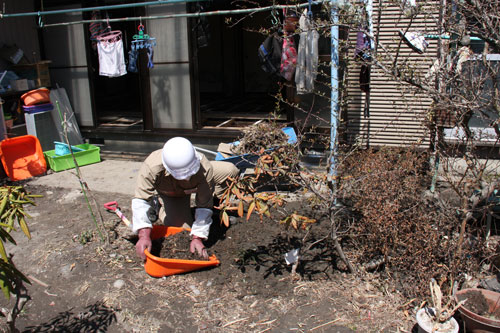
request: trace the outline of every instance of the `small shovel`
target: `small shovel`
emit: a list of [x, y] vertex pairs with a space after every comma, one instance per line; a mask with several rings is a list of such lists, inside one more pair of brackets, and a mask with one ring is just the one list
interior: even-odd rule
[[120, 210], [118, 206], [117, 201], [113, 201], [111, 202], [105, 203], [104, 206], [107, 210], [115, 213], [127, 226], [127, 227], [131, 228], [131, 224], [130, 222], [124, 215]]

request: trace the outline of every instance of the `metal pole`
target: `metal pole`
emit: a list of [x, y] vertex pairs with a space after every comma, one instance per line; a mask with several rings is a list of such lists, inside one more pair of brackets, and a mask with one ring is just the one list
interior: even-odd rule
[[337, 131], [338, 123], [338, 111], [339, 107], [338, 102], [339, 95], [338, 91], [339, 87], [338, 77], [339, 59], [338, 51], [339, 41], [338, 13], [336, 8], [332, 5], [331, 14], [332, 19], [331, 36], [331, 103], [330, 146], [330, 164], [329, 177], [333, 186], [336, 181], [337, 171], [337, 145], [338, 135]]
[[[424, 38], [435, 40], [440, 39], [451, 39], [452, 37], [450, 35], [446, 34], [437, 35], [431, 34], [426, 34], [425, 33]], [[470, 36], [470, 40], [479, 41], [483, 40], [482, 39], [478, 37], [472, 36]]]
[[[65, 23], [45, 25], [44, 27], [60, 25], [66, 25], [99, 22], [106, 22], [129, 21], [143, 19], [158, 19], [184, 17], [197, 17], [215, 15], [254, 13], [271, 10], [272, 9], [295, 8], [299, 8], [309, 6], [307, 2], [306, 4], [288, 5], [276, 5], [264, 7], [233, 10], [225, 10], [210, 12], [189, 13], [181, 14], [176, 14], [161, 16], [137, 17], [103, 20], [84, 20]], [[48, 11], [32, 12], [8, 14], [0, 13], [0, 19], [5, 18], [32, 16], [39, 16], [55, 14], [90, 11], [97, 10], [103, 10], [123, 8], [142, 7], [177, 3], [196, 2], [207, 1], [205, 0], [167, 0], [159, 1], [153, 1], [138, 3], [93, 7], [69, 9]], [[315, 1], [312, 1], [312, 4], [320, 4], [332, 1], [330, 0], [319, 0]], [[334, 0], [331, 2], [335, 3], [338, 1]]]
[[91, 7], [69, 9], [46, 11], [32, 12], [20, 13], [16, 13], [10, 14], [0, 13], [0, 19], [3, 18], [21, 17], [30, 16], [38, 16], [58, 14], [66, 13], [79, 12], [85, 12], [97, 10], [104, 10], [125, 8], [140, 7], [169, 4], [175, 3], [196, 2], [201, 2], [206, 0], [160, 0], [156, 1], [152, 1], [136, 3], [103, 6]]
[[200, 147], [194, 146], [195, 150], [203, 152], [210, 154], [214, 156], [217, 156], [217, 152], [216, 152], [206, 149]]
[[[370, 35], [370, 36], [374, 36], [373, 21], [373, 0], [366, 0], [366, 10], [368, 18], [368, 28]], [[375, 48], [375, 40], [372, 38], [370, 38], [370, 46], [371, 50], [374, 50]]]
[[[157, 16], [117, 18], [113, 19], [82, 20], [63, 23], [46, 24], [42, 27], [66, 26], [70, 25], [97, 22], [103, 22], [108, 23], [126, 21], [149, 20], [160, 19], [184, 18], [185, 17], [190, 18], [208, 16], [239, 14], [263, 12], [275, 9], [292, 8], [300, 8], [310, 5], [307, 3], [303, 4], [291, 5], [277, 5], [262, 7], [244, 9], [226, 10], [222, 10], [207, 12], [185, 13], [162, 15]], [[316, 1], [313, 1], [312, 4], [320, 4], [332, 1], [333, 0], [320, 0]], [[337, 3], [337, 1], [335, 0], [332, 2]]]

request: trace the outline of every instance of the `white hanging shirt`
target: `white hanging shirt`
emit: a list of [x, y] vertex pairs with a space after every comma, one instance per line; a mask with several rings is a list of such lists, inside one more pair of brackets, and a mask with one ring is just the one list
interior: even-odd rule
[[99, 41], [97, 45], [99, 62], [99, 74], [103, 76], [114, 77], [118, 77], [127, 74], [126, 69], [124, 54], [123, 43], [121, 39], [113, 42], [107, 42]]

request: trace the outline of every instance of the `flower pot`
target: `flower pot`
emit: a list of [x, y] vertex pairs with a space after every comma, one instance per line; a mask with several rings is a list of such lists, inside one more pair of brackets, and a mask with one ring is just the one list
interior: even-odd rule
[[425, 308], [421, 308], [417, 313], [416, 318], [418, 326], [418, 333], [432, 333], [430, 332], [438, 333], [459, 333], [459, 325], [457, 321], [452, 317], [447, 321], [443, 323], [438, 323], [433, 331], [433, 323], [431, 318], [425, 310]]
[[[477, 333], [496, 332], [500, 332], [500, 319], [498, 319], [500, 315], [500, 293], [489, 290], [476, 288], [469, 288], [461, 290], [456, 293], [457, 302], [467, 298], [467, 302], [458, 309], [464, 321], [468, 332]], [[478, 314], [471, 309], [477, 309], [480, 307], [484, 307], [484, 313]]]

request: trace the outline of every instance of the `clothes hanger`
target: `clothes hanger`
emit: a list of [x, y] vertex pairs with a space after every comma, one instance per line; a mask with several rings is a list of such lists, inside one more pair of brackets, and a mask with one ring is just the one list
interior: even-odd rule
[[281, 23], [279, 17], [279, 15], [277, 11], [275, 5], [276, 7], [275, 1], [273, 0], [273, 7], [271, 11], [271, 18], [272, 16], [271, 22], [273, 26], [276, 26], [280, 24]]
[[106, 32], [99, 35], [95, 37], [97, 41], [105, 43], [114, 43], [120, 41], [122, 37], [122, 32], [119, 30], [111, 30], [111, 27], [109, 23], [109, 16], [107, 22], [109, 32]]
[[122, 37], [122, 32], [118, 30], [114, 31], [112, 31], [104, 33], [98, 36], [96, 36], [96, 38], [99, 42], [114, 43], [120, 41]]
[[131, 43], [131, 46], [132, 50], [137, 50], [139, 49], [152, 47], [156, 46], [156, 38], [152, 37], [151, 37], [147, 34], [144, 33], [144, 26], [142, 23], [142, 19], [140, 19], [140, 23], [138, 27], [138, 34], [135, 34]]

